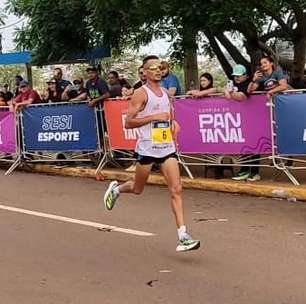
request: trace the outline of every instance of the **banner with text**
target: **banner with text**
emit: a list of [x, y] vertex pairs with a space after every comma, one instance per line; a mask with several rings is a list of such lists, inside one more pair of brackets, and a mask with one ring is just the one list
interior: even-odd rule
[[279, 95], [275, 97], [275, 111], [277, 142], [278, 149], [278, 153], [284, 155], [306, 155], [306, 94], [291, 94], [289, 95]]
[[245, 100], [240, 102], [232, 100], [228, 100], [223, 97], [210, 97], [202, 99], [183, 99], [175, 101], [175, 117], [182, 128], [178, 136], [179, 151], [182, 153], [224, 154], [267, 154], [271, 153], [271, 138], [270, 115], [269, 107], [266, 104], [266, 96], [262, 95], [254, 95]]
[[8, 111], [0, 111], [0, 152], [7, 153], [16, 153], [16, 149], [17, 145], [16, 140], [16, 125], [15, 114]]
[[128, 101], [124, 100], [120, 100], [116, 101], [108, 101], [104, 102], [104, 108], [107, 127], [110, 144], [111, 149], [134, 150], [135, 148], [138, 136], [138, 129], [125, 129], [124, 127], [125, 119], [128, 108]]
[[22, 116], [23, 122], [23, 132], [26, 151], [95, 151], [98, 147], [98, 139], [96, 123], [95, 109], [90, 107], [86, 104], [75, 104], [71, 105], [67, 104], [49, 104], [51, 105], [29, 107], [23, 110]]

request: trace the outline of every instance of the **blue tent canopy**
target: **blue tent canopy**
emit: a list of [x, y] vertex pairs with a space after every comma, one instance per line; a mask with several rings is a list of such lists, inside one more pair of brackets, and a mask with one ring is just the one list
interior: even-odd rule
[[26, 64], [30, 63], [31, 59], [31, 53], [29, 52], [14, 52], [16, 53], [12, 53], [0, 54], [0, 65], [4, 65], [21, 64]]
[[[104, 48], [100, 48], [94, 49], [84, 54], [78, 55], [63, 61], [64, 62], [59, 62], [45, 63], [47, 64], [68, 63], [73, 63], [85, 61], [86, 62], [91, 62], [98, 58], [110, 57], [110, 48], [106, 47], [102, 47]], [[31, 53], [27, 51], [23, 52], [16, 52], [12, 53], [0, 54], [0, 65], [30, 64], [31, 62]]]

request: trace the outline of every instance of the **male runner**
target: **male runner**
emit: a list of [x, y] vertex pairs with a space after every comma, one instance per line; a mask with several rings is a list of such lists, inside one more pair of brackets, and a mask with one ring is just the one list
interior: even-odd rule
[[104, 202], [106, 210], [112, 210], [116, 201], [121, 193], [126, 193], [141, 194], [143, 190], [151, 170], [153, 163], [160, 164], [162, 173], [166, 181], [171, 197], [171, 204], [176, 222], [179, 241], [176, 251], [184, 251], [198, 249], [200, 246], [200, 241], [192, 239], [187, 232], [184, 222], [182, 199], [182, 187], [175, 145], [173, 138], [179, 130], [179, 126], [173, 119], [172, 107], [171, 102], [165, 90], [161, 88], [160, 83], [162, 77], [161, 72], [161, 65], [157, 56], [147, 56], [143, 62], [144, 72], [147, 77], [147, 83], [140, 88], [136, 90], [130, 102], [127, 116], [125, 124], [125, 128], [138, 128], [140, 135], [135, 150], [137, 154], [136, 159], [136, 171], [134, 179], [123, 184], [119, 185], [117, 181], [111, 182], [104, 196]]

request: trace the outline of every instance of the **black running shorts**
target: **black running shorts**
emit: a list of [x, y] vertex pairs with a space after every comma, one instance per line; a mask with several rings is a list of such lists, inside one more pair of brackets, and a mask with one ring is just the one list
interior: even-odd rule
[[136, 162], [142, 165], [147, 165], [154, 164], [159, 165], [164, 163], [167, 159], [172, 158], [178, 159], [178, 158], [176, 153], [172, 153], [164, 157], [160, 158], [153, 157], [149, 156], [146, 156], [140, 155], [136, 153], [135, 158], [136, 156]]

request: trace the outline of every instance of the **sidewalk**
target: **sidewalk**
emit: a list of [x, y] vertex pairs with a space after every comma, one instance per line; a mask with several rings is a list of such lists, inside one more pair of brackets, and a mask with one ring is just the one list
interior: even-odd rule
[[[218, 180], [207, 178], [200, 178], [190, 179], [186, 177], [182, 178], [184, 188], [211, 191], [225, 192], [232, 193], [263, 197], [283, 198], [294, 202], [295, 200], [306, 201], [306, 186], [295, 186], [288, 182], [275, 182], [266, 180], [258, 182], [248, 183], [250, 182], [238, 182], [227, 179]], [[95, 169], [77, 167], [57, 168], [46, 165], [35, 165], [33, 171], [39, 173], [55, 174], [57, 175], [81, 177], [92, 178], [96, 178]], [[103, 171], [104, 179], [111, 180], [125, 181], [130, 179], [134, 174], [123, 170], [115, 169], [107, 169]], [[158, 174], [152, 174], [148, 181], [149, 184], [160, 185], [165, 185], [164, 180], [162, 176]]]

